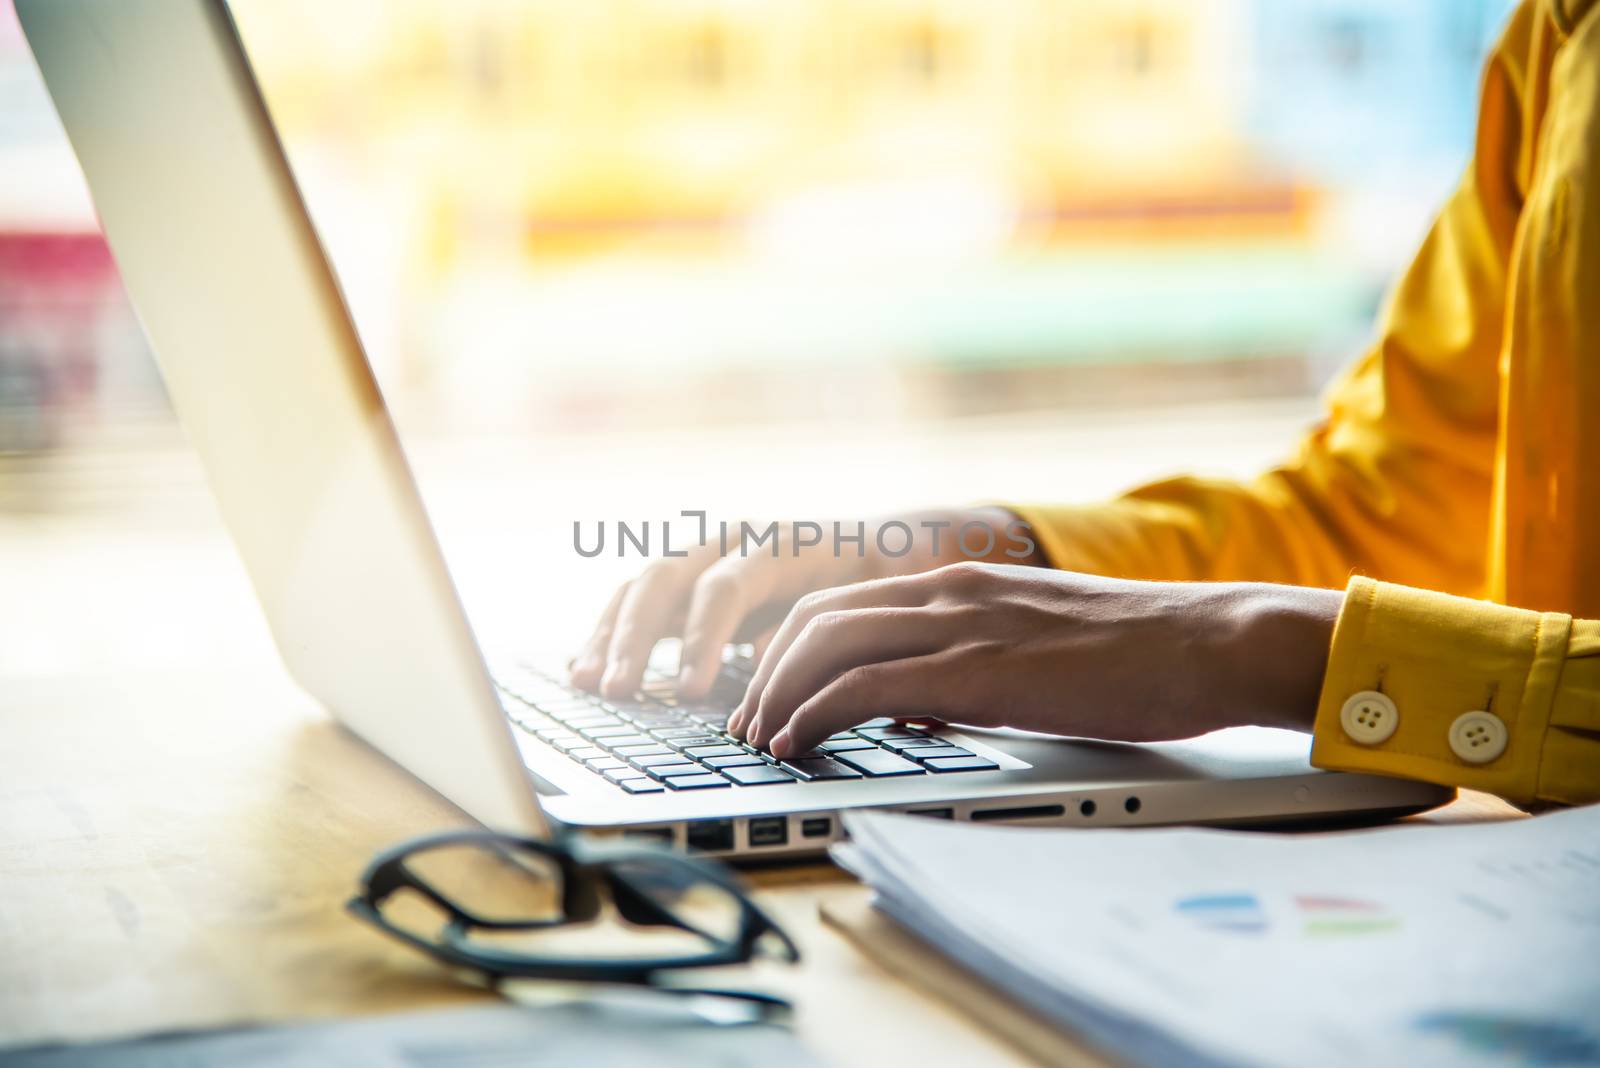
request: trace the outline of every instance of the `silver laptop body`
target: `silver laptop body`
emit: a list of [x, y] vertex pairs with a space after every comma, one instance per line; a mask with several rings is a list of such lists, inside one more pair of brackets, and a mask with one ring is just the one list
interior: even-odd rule
[[[558, 679], [514, 665], [496, 686], [462, 610], [385, 405], [270, 121], [230, 15], [221, 0], [16, 0], [22, 26], [85, 175], [122, 276], [291, 675], [343, 724], [480, 822], [525, 834], [548, 833], [546, 817], [566, 826], [656, 835], [729, 857], [818, 852], [839, 835], [838, 811], [867, 805], [959, 819], [1092, 826], [1182, 822], [1231, 823], [1348, 817], [1420, 810], [1449, 799], [1450, 790], [1391, 778], [1323, 772], [1308, 767], [1306, 737], [1283, 731], [1237, 730], [1181, 743], [1136, 746], [944, 729], [931, 736], [995, 764], [993, 770], [858, 777], [631, 793], [596, 769], [617, 758], [570, 721], [603, 722], [608, 715], [648, 738], [718, 726], [716, 716], [660, 726], [694, 713], [648, 697], [626, 708], [590, 709]], [[877, 751], [904, 736], [883, 726], [869, 740]]]

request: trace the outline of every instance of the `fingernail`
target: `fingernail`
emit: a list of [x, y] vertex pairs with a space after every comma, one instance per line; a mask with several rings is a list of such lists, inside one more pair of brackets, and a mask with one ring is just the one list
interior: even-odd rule
[[778, 733], [771, 741], [770, 750], [774, 756], [785, 757], [789, 756], [790, 736], [787, 728]]

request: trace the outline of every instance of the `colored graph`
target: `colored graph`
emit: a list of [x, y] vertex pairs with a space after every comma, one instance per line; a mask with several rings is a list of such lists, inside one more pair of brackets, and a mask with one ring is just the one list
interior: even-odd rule
[[1250, 893], [1197, 896], [1181, 899], [1174, 904], [1175, 910], [1198, 925], [1206, 928], [1236, 933], [1257, 933], [1265, 931], [1268, 926], [1267, 917], [1258, 899]]
[[[1378, 903], [1353, 897], [1305, 894], [1292, 898], [1292, 913], [1307, 936], [1332, 937], [1367, 935], [1395, 929], [1400, 926], [1400, 919]], [[1259, 898], [1250, 893], [1234, 892], [1184, 897], [1173, 903], [1175, 912], [1199, 927], [1236, 934], [1254, 934], [1266, 931], [1270, 925], [1269, 913]]]
[[1314, 936], [1341, 936], [1370, 934], [1398, 927], [1401, 921], [1382, 906], [1369, 901], [1339, 897], [1304, 895], [1295, 897], [1295, 903], [1303, 919], [1305, 933]]
[[1517, 1064], [1533, 1066], [1592, 1064], [1600, 1060], [1600, 1037], [1580, 1026], [1559, 1020], [1545, 1020], [1467, 1011], [1439, 1011], [1422, 1015], [1413, 1022], [1417, 1030], [1452, 1040], [1462, 1049], [1475, 1054], [1499, 1057]]

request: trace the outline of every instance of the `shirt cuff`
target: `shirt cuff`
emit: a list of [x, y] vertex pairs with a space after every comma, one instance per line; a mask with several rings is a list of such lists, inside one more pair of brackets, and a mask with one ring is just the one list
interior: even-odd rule
[[1529, 611], [1356, 577], [1350, 581], [1336, 626], [1314, 725], [1312, 763], [1321, 768], [1388, 774], [1486, 791], [1520, 803], [1539, 799], [1552, 711], [1566, 659], [1573, 622], [1569, 615]]

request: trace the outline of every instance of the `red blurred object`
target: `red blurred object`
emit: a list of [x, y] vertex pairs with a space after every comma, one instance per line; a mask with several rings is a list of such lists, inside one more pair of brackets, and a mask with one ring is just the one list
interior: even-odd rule
[[103, 236], [90, 232], [0, 232], [0, 450], [23, 451], [45, 448], [57, 442], [61, 410], [88, 404], [95, 399], [101, 377], [99, 363], [107, 335], [126, 330], [127, 310], [116, 268]]

